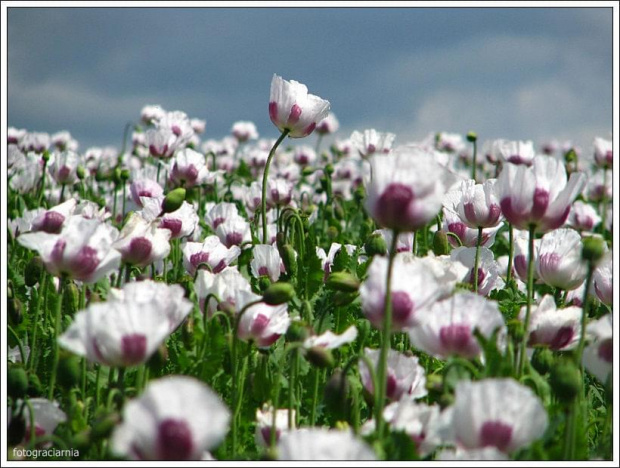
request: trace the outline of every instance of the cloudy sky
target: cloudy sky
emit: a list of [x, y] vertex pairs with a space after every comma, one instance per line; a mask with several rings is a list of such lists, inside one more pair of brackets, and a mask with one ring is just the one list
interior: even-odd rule
[[156, 103], [168, 110], [183, 110], [190, 116], [207, 120], [206, 138], [223, 138], [236, 120], [253, 120], [262, 137], [278, 136], [268, 117], [269, 88], [273, 73], [305, 83], [311, 92], [329, 100], [341, 126], [339, 136], [345, 138], [354, 130], [369, 128], [397, 133], [397, 144], [425, 137], [430, 132], [477, 132], [481, 138], [531, 139], [539, 143], [551, 138], [574, 141], [590, 151], [594, 136], [609, 138], [612, 127], [612, 8], [505, 8], [501, 9], [425, 8], [87, 8], [8, 8], [8, 125], [35, 131], [55, 132], [68, 129], [83, 149], [93, 145], [120, 145], [125, 123], [138, 120], [142, 106]]

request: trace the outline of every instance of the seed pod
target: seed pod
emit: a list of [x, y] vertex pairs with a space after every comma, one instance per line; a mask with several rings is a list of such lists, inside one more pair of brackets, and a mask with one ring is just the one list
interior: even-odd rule
[[591, 262], [594, 264], [601, 260], [605, 252], [604, 249], [604, 239], [597, 237], [587, 237], [582, 240], [583, 245], [582, 252], [582, 258], [587, 261]]
[[270, 285], [266, 290], [263, 295], [263, 300], [266, 304], [271, 305], [279, 305], [287, 302], [292, 299], [295, 295], [295, 291], [293, 287], [290, 283], [281, 282], [277, 282]]
[[81, 374], [80, 358], [72, 355], [67, 355], [59, 358], [57, 373], [57, 380], [60, 386], [68, 390], [74, 387], [80, 382]]
[[162, 206], [162, 214], [174, 212], [180, 208], [185, 200], [186, 194], [186, 190], [183, 188], [178, 188], [169, 192], [164, 199]]
[[371, 256], [378, 255], [382, 255], [382, 256], [387, 254], [387, 245], [384, 238], [378, 233], [373, 233], [368, 237], [364, 246], [367, 255]]
[[311, 331], [306, 323], [295, 321], [290, 324], [285, 335], [287, 342], [302, 342], [310, 336]]
[[12, 297], [14, 298], [9, 298], [7, 302], [8, 314], [9, 319], [12, 325], [16, 326], [22, 323], [23, 319], [22, 304], [20, 300], [16, 297]]
[[27, 391], [28, 387], [28, 377], [24, 369], [20, 366], [14, 366], [9, 368], [7, 374], [7, 394], [15, 400], [23, 398]]
[[41, 259], [39, 256], [35, 256], [30, 260], [26, 266], [24, 274], [25, 284], [30, 287], [32, 287], [38, 283], [42, 272], [44, 267]]
[[445, 231], [441, 230], [435, 232], [433, 239], [433, 250], [434, 254], [438, 256], [442, 255], [446, 255], [450, 254], [451, 249], [448, 241], [448, 237]]
[[67, 314], [72, 315], [79, 309], [80, 293], [79, 288], [72, 281], [71, 283], [67, 284], [64, 290], [63, 295], [63, 309]]
[[550, 376], [550, 384], [554, 392], [558, 399], [567, 403], [571, 402], [578, 394], [582, 383], [582, 379], [579, 371], [575, 365], [571, 360], [563, 360], [558, 363], [551, 369]]
[[326, 384], [324, 392], [324, 398], [327, 410], [333, 415], [336, 420], [342, 419], [346, 416], [347, 408], [349, 408], [349, 399], [350, 387], [347, 379], [343, 377], [342, 370], [338, 368], [334, 370], [332, 375]]
[[548, 373], [554, 366], [555, 358], [553, 353], [550, 349], [546, 348], [537, 348], [534, 352], [531, 361], [532, 366], [539, 374], [544, 375]]
[[307, 351], [306, 355], [306, 359], [311, 363], [320, 368], [328, 368], [334, 366], [334, 359], [331, 351], [322, 347], [313, 347]]
[[329, 289], [346, 292], [357, 292], [360, 286], [360, 282], [356, 277], [349, 273], [344, 271], [340, 271], [338, 272], [334, 272], [330, 274], [327, 280], [326, 285]]

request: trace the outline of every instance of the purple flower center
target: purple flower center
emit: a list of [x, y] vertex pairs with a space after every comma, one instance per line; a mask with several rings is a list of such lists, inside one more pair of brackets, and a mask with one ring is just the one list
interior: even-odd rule
[[227, 265], [225, 261], [225, 260], [221, 259], [218, 263], [213, 269], [213, 273], [215, 274], [219, 273], [225, 269]]
[[549, 204], [549, 192], [543, 189], [536, 188], [534, 193], [532, 211], [532, 218], [536, 220], [541, 219], [544, 215], [546, 211]]
[[610, 338], [601, 341], [598, 350], [598, 356], [606, 362], [611, 364], [613, 360], [613, 340]]
[[258, 314], [252, 323], [250, 331], [251, 335], [257, 337], [263, 334], [269, 324], [270, 320], [269, 318], [263, 314]]
[[403, 217], [408, 217], [409, 206], [414, 199], [414, 194], [410, 187], [404, 185], [399, 183], [394, 183], [389, 185], [379, 198], [376, 209], [377, 209], [376, 217], [380, 224], [388, 228], [401, 227], [403, 223]]
[[512, 434], [512, 427], [500, 421], [487, 421], [482, 426], [480, 433], [480, 444], [482, 447], [493, 446], [501, 451], [505, 451], [508, 447], [510, 443]]
[[89, 278], [91, 274], [95, 271], [100, 262], [98, 256], [97, 250], [89, 246], [84, 246], [74, 258], [70, 260], [68, 267], [68, 273], [78, 280], [84, 280]]
[[204, 264], [208, 263], [209, 255], [209, 253], [203, 251], [191, 255], [190, 258], [190, 262], [192, 266], [196, 269], [202, 264]]
[[298, 122], [300, 117], [301, 117], [302, 111], [301, 107], [296, 104], [294, 104], [291, 108], [288, 119], [287, 123], [290, 125], [294, 125]]
[[234, 245], [240, 245], [243, 239], [243, 237], [241, 233], [235, 232], [234, 232], [226, 234], [225, 245], [229, 248]]
[[[483, 282], [486, 275], [482, 268], [478, 267], [477, 281], [477, 285], [480, 287]], [[470, 271], [469, 278], [469, 283], [474, 284], [474, 271], [473, 267]]]
[[407, 293], [402, 291], [396, 291], [391, 293], [392, 305], [392, 317], [394, 326], [399, 328], [408, 324], [413, 313], [414, 304]]
[[259, 276], [267, 276], [269, 275], [269, 271], [267, 267], [265, 266], [261, 266], [260, 268], [259, 266], [258, 272]]
[[[458, 222], [453, 223], [448, 223], [448, 231], [453, 233], [460, 239], [462, 243], [465, 239], [466, 227], [464, 223]], [[449, 236], [448, 237], [449, 242], [454, 246], [458, 245], [457, 244], [456, 240]]]
[[396, 399], [398, 395], [397, 396], [398, 384], [397, 379], [392, 371], [388, 370], [387, 380], [386, 385], [386, 396], [390, 399]]
[[126, 255], [124, 260], [128, 263], [135, 264], [140, 264], [148, 261], [152, 251], [152, 242], [144, 237], [136, 237], [131, 240], [128, 251]]
[[277, 103], [275, 102], [270, 102], [269, 105], [269, 114], [270, 118], [274, 124], [279, 125], [278, 121], [277, 108]]
[[192, 433], [186, 421], [172, 418], [168, 418], [159, 423], [157, 434], [157, 451], [161, 460], [186, 460], [192, 458], [194, 446], [192, 439]]
[[128, 366], [137, 365], [144, 361], [146, 354], [146, 335], [136, 333], [132, 334], [124, 335], [121, 340], [121, 350], [124, 364]]
[[469, 325], [463, 324], [453, 324], [441, 328], [439, 332], [439, 338], [442, 345], [449, 354], [455, 354], [468, 357], [472, 355], [471, 330]]
[[557, 350], [561, 349], [567, 345], [572, 339], [574, 335], [574, 331], [572, 327], [565, 326], [559, 328], [549, 345], [552, 350]]
[[45, 213], [42, 221], [39, 223], [37, 223], [36, 230], [54, 234], [60, 233], [63, 224], [65, 219], [65, 216], [58, 212], [54, 211], [49, 211]]
[[224, 217], [219, 217], [213, 220], [213, 230], [216, 230], [219, 225], [226, 220], [225, 219]]
[[64, 165], [59, 170], [57, 174], [57, 178], [58, 182], [62, 184], [63, 183], [67, 180], [71, 172], [71, 170], [68, 166]]
[[161, 223], [159, 227], [165, 229], [171, 230], [171, 237], [174, 238], [178, 237], [181, 232], [182, 226], [182, 221], [178, 219], [164, 218]]

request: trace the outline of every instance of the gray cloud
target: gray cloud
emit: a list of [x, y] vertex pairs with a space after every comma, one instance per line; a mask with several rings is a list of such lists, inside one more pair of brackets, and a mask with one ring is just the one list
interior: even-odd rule
[[610, 9], [530, 9], [346, 8], [138, 9], [9, 8], [8, 21], [9, 125], [50, 132], [67, 129], [85, 145], [118, 144], [126, 120], [136, 120], [143, 105], [157, 103], [170, 110], [179, 109], [207, 121], [207, 138], [225, 136], [234, 120], [254, 120], [263, 136], [276, 136], [266, 111], [272, 73], [304, 82], [312, 92], [329, 100], [342, 125], [342, 137], [352, 130], [372, 127], [397, 133], [401, 142], [437, 130], [458, 131], [476, 130], [482, 135], [541, 139], [551, 136], [589, 142], [598, 133], [611, 131], [612, 26]]

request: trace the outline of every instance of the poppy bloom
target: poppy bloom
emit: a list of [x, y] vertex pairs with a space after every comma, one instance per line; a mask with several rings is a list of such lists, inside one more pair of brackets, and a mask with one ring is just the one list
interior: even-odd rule
[[368, 158], [375, 154], [385, 154], [389, 153], [396, 135], [392, 133], [388, 133], [378, 132], [374, 129], [367, 129], [362, 133], [358, 131], [354, 131], [351, 135], [349, 140], [351, 145], [357, 149], [359, 154], [363, 158]]
[[487, 339], [491, 337], [495, 330], [505, 331], [504, 321], [496, 302], [487, 300], [472, 292], [465, 292], [436, 303], [424, 313], [420, 315], [420, 324], [408, 330], [412, 345], [436, 357], [445, 359], [453, 355], [461, 356], [468, 359], [479, 357], [482, 351], [474, 334], [476, 329]]
[[530, 388], [511, 379], [487, 379], [477, 382], [459, 381], [456, 386], [452, 418], [452, 425], [457, 444], [466, 449], [479, 449], [487, 447], [494, 447], [503, 452], [509, 453], [527, 446], [544, 435], [548, 420], [547, 414], [541, 401]]
[[170, 245], [169, 240], [171, 236], [171, 231], [167, 229], [162, 229], [158, 227], [159, 221], [146, 221], [139, 212], [134, 212], [124, 225], [118, 238], [112, 246], [121, 253], [123, 262], [129, 264], [142, 267], [161, 260], [168, 256], [170, 252]]
[[584, 350], [582, 362], [587, 371], [595, 376], [600, 382], [605, 383], [611, 374], [613, 367], [613, 337], [612, 314], [607, 314], [599, 319], [588, 324], [586, 328], [586, 335], [590, 343]]
[[228, 430], [231, 414], [219, 396], [205, 384], [192, 377], [182, 376], [169, 376], [150, 382], [141, 396], [128, 402], [123, 409], [123, 423], [115, 429], [111, 441], [112, 448], [117, 454], [138, 460], [200, 460], [206, 450], [216, 447], [224, 438]]
[[287, 81], [274, 73], [271, 84], [269, 108], [270, 119], [281, 132], [288, 130], [290, 138], [301, 138], [307, 136], [313, 132], [319, 122], [327, 116], [330, 108], [330, 102], [309, 93], [305, 85], [293, 80]]
[[[256, 426], [255, 439], [258, 445], [265, 447], [269, 447], [271, 442], [271, 435], [274, 413], [273, 407], [264, 404], [263, 408], [256, 411]], [[285, 408], [276, 410], [275, 419], [276, 417], [275, 426], [276, 431], [275, 438], [276, 442], [280, 440], [282, 433], [289, 431], [288, 418], [289, 410]], [[291, 429], [295, 430], [295, 411], [293, 408], [292, 413], [292, 425]]]
[[[230, 309], [236, 310], [236, 300], [238, 291], [245, 291], [251, 294], [251, 286], [247, 279], [238, 271], [236, 267], [228, 267], [216, 274], [204, 269], [199, 270], [195, 282], [195, 290], [202, 312], [207, 313], [210, 317], [217, 309], [222, 310]], [[211, 297], [207, 303], [207, 297], [212, 293], [218, 300]]]
[[452, 183], [453, 177], [448, 171], [437, 163], [431, 155], [419, 147], [401, 147], [386, 155], [377, 155], [371, 158], [371, 177], [366, 187], [367, 195], [365, 206], [367, 211], [380, 226], [400, 231], [414, 231], [423, 227], [435, 218], [442, 206], [443, 196]]
[[611, 306], [613, 302], [613, 256], [611, 252], [606, 253], [601, 262], [597, 267], [593, 274], [593, 288], [596, 295], [600, 301], [607, 305]]
[[254, 123], [250, 121], [238, 121], [233, 124], [231, 131], [232, 134], [240, 144], [249, 140], [256, 140], [259, 136], [258, 132]]
[[[434, 303], [444, 292], [441, 284], [431, 269], [420, 262], [406, 261], [405, 254], [397, 254], [394, 259], [391, 288], [392, 320], [392, 331], [400, 331], [417, 324], [420, 311]], [[362, 284], [359, 291], [362, 304], [362, 311], [374, 326], [379, 329], [383, 328], [386, 280], [389, 260], [385, 257], [375, 256], [367, 272], [367, 278]]]
[[78, 355], [84, 356], [90, 361], [112, 366], [133, 366], [145, 363], [163, 342], [185, 318], [192, 309], [192, 304], [185, 298], [183, 289], [177, 285], [168, 285], [147, 280], [142, 282], [128, 283], [122, 290], [115, 293], [111, 290], [112, 297], [108, 301], [92, 304], [85, 310], [78, 312], [73, 323], [59, 338], [59, 345]]
[[578, 200], [573, 203], [568, 219], [568, 224], [576, 229], [580, 231], [592, 231], [594, 227], [601, 222], [601, 218], [592, 205], [585, 203], [580, 200]]
[[276, 282], [279, 278], [281, 273], [285, 270], [277, 247], [272, 245], [259, 244], [253, 247], [253, 259], [251, 262], [250, 266], [252, 274], [255, 278], [259, 278], [263, 276], [269, 277], [272, 282]]
[[32, 220], [32, 231], [43, 231], [49, 233], [57, 234], [61, 232], [64, 222], [70, 215], [74, 213], [77, 203], [76, 199], [69, 199], [63, 203], [42, 212]]
[[603, 168], [607, 168], [611, 169], [613, 166], [613, 144], [611, 140], [606, 140], [602, 138], [598, 137], [594, 139], [594, 160], [597, 166]]
[[566, 171], [562, 162], [552, 157], [546, 156], [538, 156], [534, 159], [532, 167], [510, 164], [505, 164], [497, 182], [502, 212], [508, 221], [519, 229], [528, 230], [531, 225], [535, 226], [538, 232], [547, 232], [562, 226], [568, 217], [572, 203], [582, 190], [585, 183], [585, 175], [581, 173], [572, 173], [567, 183]]
[[461, 281], [473, 284], [476, 279], [478, 283], [478, 294], [486, 296], [494, 289], [500, 289], [504, 286], [504, 282], [500, 275], [504, 272], [500, 268], [498, 263], [494, 258], [493, 252], [489, 249], [485, 247], [480, 247], [479, 260], [477, 275], [473, 272], [475, 262], [476, 248], [460, 247], [452, 250], [450, 257], [453, 261], [457, 261], [461, 263], [469, 269]]
[[[421, 398], [427, 395], [426, 382], [426, 378], [424, 369], [419, 363], [417, 357], [406, 355], [391, 349], [388, 351], [387, 366], [387, 376], [386, 397], [393, 402], [402, 399], [409, 399], [411, 400]], [[365, 388], [369, 393], [374, 394], [374, 386], [367, 366], [365, 361], [360, 360], [359, 368], [362, 381]], [[373, 369], [376, 369], [380, 353], [380, 349], [373, 349], [365, 348], [365, 354], [373, 365]]]
[[503, 161], [505, 163], [509, 163], [519, 165], [531, 166], [536, 155], [536, 152], [532, 141], [517, 141], [501, 140], [502, 139], [493, 141], [491, 148], [491, 153], [494, 159]]
[[[543, 297], [538, 305], [532, 307], [530, 319], [528, 346], [540, 345], [544, 345], [555, 351], [573, 349], [578, 343], [581, 331], [581, 325], [582, 309], [579, 307], [568, 307], [557, 310], [554, 298], [550, 294]], [[519, 316], [520, 320], [524, 320], [526, 312], [526, 307], [522, 307]]]
[[575, 230], [563, 228], [552, 231], [544, 235], [537, 250], [536, 261], [537, 276], [548, 285], [566, 290], [573, 290], [583, 283], [587, 274], [587, 266], [581, 257], [582, 246], [581, 236]]
[[228, 247], [222, 243], [217, 236], [208, 236], [203, 243], [197, 242], [187, 242], [183, 248], [183, 264], [188, 273], [193, 276], [202, 264], [206, 264], [214, 274], [222, 271], [234, 261], [239, 256], [241, 252], [238, 246], [234, 245]]
[[115, 228], [96, 219], [87, 219], [81, 216], [71, 216], [66, 220], [62, 231], [58, 234], [52, 234], [45, 232], [26, 233], [19, 236], [17, 241], [23, 246], [37, 251], [49, 273], [56, 276], [66, 274], [71, 278], [89, 283], [93, 283], [120, 266], [121, 254], [113, 248], [112, 244], [118, 236], [118, 232]]
[[[277, 341], [280, 336], [286, 333], [291, 321], [287, 309], [287, 304], [281, 304], [276, 306], [272, 306], [261, 302], [251, 306], [245, 311], [239, 322], [239, 327], [237, 331], [239, 339], [246, 341], [253, 341], [259, 347], [263, 348], [268, 347]], [[238, 312], [251, 302], [261, 299], [261, 296], [243, 291], [240, 291], [235, 304]]]
[[354, 436], [353, 432], [322, 428], [303, 428], [283, 433], [277, 446], [278, 460], [298, 460], [302, 461], [315, 460], [331, 461], [336, 460], [376, 460], [376, 455], [366, 443]]
[[79, 156], [74, 151], [64, 151], [61, 153], [56, 153], [54, 157], [54, 161], [49, 168], [52, 177], [58, 184], [65, 185], [63, 184], [72, 185], [77, 181], [77, 168], [80, 162]]
[[498, 225], [501, 217], [501, 211], [497, 194], [496, 183], [496, 179], [489, 179], [482, 184], [476, 184], [474, 180], [463, 181], [457, 190], [458, 196], [458, 202], [453, 205], [453, 210], [457, 212], [461, 220], [470, 228], [490, 228]]

